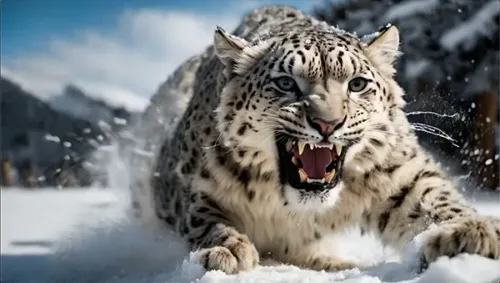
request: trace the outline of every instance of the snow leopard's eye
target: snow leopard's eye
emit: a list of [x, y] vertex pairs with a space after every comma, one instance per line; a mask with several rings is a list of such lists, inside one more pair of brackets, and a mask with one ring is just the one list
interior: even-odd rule
[[362, 77], [356, 77], [350, 81], [348, 85], [349, 91], [354, 92], [360, 92], [364, 90], [368, 84], [368, 80]]
[[295, 81], [290, 77], [286, 76], [281, 76], [274, 79], [273, 80], [273, 81], [278, 88], [282, 91], [283, 91], [287, 92], [297, 90], [297, 85]]

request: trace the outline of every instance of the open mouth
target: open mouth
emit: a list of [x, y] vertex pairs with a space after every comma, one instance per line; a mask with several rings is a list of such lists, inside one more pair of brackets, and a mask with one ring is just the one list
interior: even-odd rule
[[336, 144], [318, 143], [314, 144], [301, 141], [289, 141], [284, 144], [278, 144], [279, 159], [280, 167], [280, 179], [283, 184], [288, 183], [294, 188], [301, 189], [308, 191], [321, 191], [335, 187], [340, 179], [345, 153], [347, 148]]

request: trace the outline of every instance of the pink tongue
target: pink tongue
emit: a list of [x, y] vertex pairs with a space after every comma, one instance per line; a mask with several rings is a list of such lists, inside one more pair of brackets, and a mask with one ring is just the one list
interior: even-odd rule
[[307, 144], [304, 149], [303, 154], [299, 156], [303, 166], [302, 167], [307, 174], [309, 178], [316, 179], [322, 179], [326, 172], [326, 168], [332, 161], [331, 151], [327, 148], [316, 148], [312, 150], [310, 148]]

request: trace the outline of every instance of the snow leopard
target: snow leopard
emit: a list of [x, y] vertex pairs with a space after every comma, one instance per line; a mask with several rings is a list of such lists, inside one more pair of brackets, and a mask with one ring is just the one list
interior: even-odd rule
[[[400, 250], [433, 223], [439, 228], [426, 239], [421, 249], [422, 263], [431, 263], [441, 256], [452, 257], [462, 253], [472, 253], [495, 259], [500, 258], [500, 220], [479, 215], [458, 191], [453, 180], [421, 145], [404, 112], [404, 92], [395, 79], [400, 40], [397, 27], [389, 24], [369, 35], [363, 37], [319, 21], [291, 6], [264, 6], [250, 12], [232, 33], [214, 26], [213, 43], [203, 53], [192, 57], [179, 67], [154, 97], [145, 115], [154, 125], [143, 124], [141, 135], [146, 141], [145, 147], [155, 153], [146, 167], [147, 177], [137, 181], [136, 207], [152, 213], [154, 217], [184, 238], [196, 256], [196, 260], [208, 270], [219, 270], [231, 274], [253, 269], [265, 258], [314, 270], [333, 271], [356, 268], [360, 265], [334, 254], [324, 255], [324, 239], [356, 225], [374, 233], [385, 244]], [[172, 120], [167, 108], [177, 111]]]

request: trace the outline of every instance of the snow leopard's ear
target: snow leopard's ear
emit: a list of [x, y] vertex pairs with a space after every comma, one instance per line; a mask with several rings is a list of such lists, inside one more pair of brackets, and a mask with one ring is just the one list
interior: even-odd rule
[[397, 58], [400, 54], [399, 47], [400, 42], [399, 39], [399, 32], [395, 25], [388, 24], [380, 29], [377, 33], [369, 37], [369, 40], [363, 44], [368, 56], [375, 64], [381, 71], [387, 75], [393, 75], [395, 72], [394, 64]]
[[226, 67], [232, 68], [234, 63], [239, 59], [244, 49], [247, 45], [247, 41], [241, 38], [232, 35], [228, 33], [223, 29], [218, 26], [214, 34], [214, 42], [213, 42], [215, 53], [217, 56]]
[[226, 78], [230, 78], [235, 75], [241, 75], [246, 72], [273, 47], [272, 42], [266, 41], [258, 41], [251, 44], [244, 39], [230, 34], [226, 32], [218, 26], [214, 35], [214, 50], [216, 55], [225, 66], [224, 74]]

